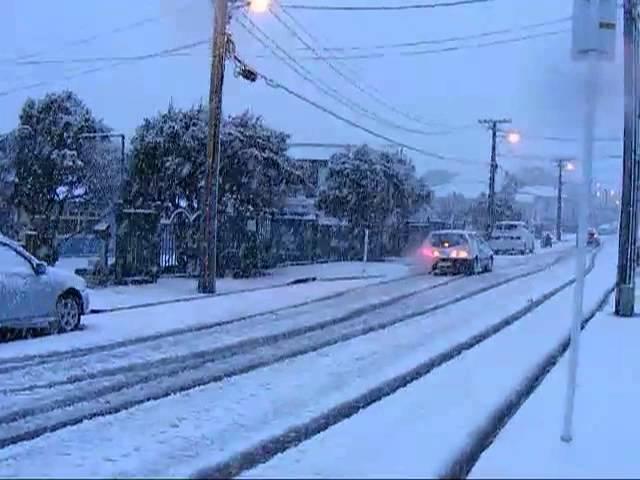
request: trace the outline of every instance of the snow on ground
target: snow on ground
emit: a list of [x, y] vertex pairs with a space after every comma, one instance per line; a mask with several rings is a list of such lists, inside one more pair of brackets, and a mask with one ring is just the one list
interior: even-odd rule
[[[567, 261], [551, 270], [492, 291], [462, 303], [388, 329], [269, 367], [134, 408], [116, 415], [101, 418], [42, 437], [34, 441], [8, 448], [0, 453], [0, 474], [27, 476], [45, 473], [55, 476], [186, 476], [198, 468], [218, 461], [269, 436], [279, 433], [292, 424], [306, 420], [349, 398], [358, 395], [385, 380], [409, 369], [419, 362], [466, 338], [527, 303], [530, 297], [540, 295], [572, 275], [572, 262]], [[496, 303], [496, 297], [510, 300]], [[484, 277], [468, 279], [482, 281]]]
[[[471, 478], [640, 478], [640, 464], [637, 443], [640, 420], [637, 411], [640, 398], [640, 356], [638, 352], [638, 340], [640, 336], [640, 318], [620, 318], [613, 315], [613, 296], [605, 310], [594, 318], [582, 335], [572, 443], [568, 444], [560, 440], [564, 410], [564, 400], [568, 367], [567, 354], [563, 358], [497, 437], [494, 443], [482, 456], [471, 473]], [[640, 296], [636, 297], [636, 306], [640, 301]]]
[[[348, 290], [379, 283], [390, 277], [358, 280], [346, 280], [318, 282], [287, 286], [280, 290], [257, 290], [213, 297], [204, 297], [185, 302], [172, 303], [136, 309], [90, 315], [82, 319], [85, 329], [63, 335], [56, 335], [8, 343], [0, 345], [0, 359], [27, 354], [37, 354], [105, 344], [126, 339], [143, 336], [174, 329], [222, 321], [269, 311], [318, 299]], [[526, 265], [531, 258], [514, 256], [503, 258], [503, 266], [495, 269]], [[387, 290], [393, 291], [398, 289], [397, 285], [389, 284]], [[391, 273], [399, 264], [391, 264]], [[401, 277], [400, 271], [405, 271], [398, 269], [394, 271]], [[322, 268], [323, 264], [314, 266]]]
[[208, 297], [188, 302], [182, 302], [131, 310], [91, 315], [83, 319], [84, 329], [62, 335], [52, 335], [43, 337], [0, 344], [0, 359], [27, 354], [37, 354], [103, 344], [185, 327], [223, 321], [303, 303], [366, 285], [370, 282], [366, 280], [350, 281], [318, 282], [289, 286], [279, 294], [274, 294], [274, 290], [261, 290], [216, 297]]
[[[319, 281], [347, 277], [370, 277], [371, 282], [407, 276], [409, 267], [401, 262], [370, 262], [365, 265], [361, 262], [332, 262], [330, 263], [283, 267], [270, 270], [266, 276], [247, 279], [234, 279], [230, 278], [218, 279], [217, 286], [219, 295], [284, 285], [296, 279], [315, 277]], [[162, 277], [154, 284], [123, 286], [113, 286], [105, 288], [96, 288], [91, 291], [91, 306], [93, 310], [105, 310], [179, 299], [196, 298], [202, 296], [197, 293], [197, 279], [170, 277]], [[58, 263], [57, 267], [74, 272], [76, 268], [86, 266], [87, 259], [63, 258]]]
[[[371, 277], [367, 279], [372, 283], [387, 279], [398, 278], [408, 275], [411, 269], [411, 262], [405, 258], [393, 258], [386, 262], [369, 262], [365, 265], [361, 262], [337, 262], [283, 267], [270, 270], [266, 276], [248, 279], [235, 279], [229, 278], [217, 279], [218, 294], [226, 294], [284, 285], [296, 279], [315, 277], [319, 281], [350, 277]], [[169, 301], [203, 297], [197, 291], [197, 280], [177, 277], [162, 277], [154, 284], [123, 286], [113, 286], [91, 289], [91, 309], [98, 311], [109, 310]], [[72, 272], [79, 268], [86, 268], [90, 259], [83, 257], [68, 257], [59, 259], [56, 267]], [[503, 268], [527, 261], [527, 257], [517, 256], [498, 256], [495, 261], [496, 268]], [[536, 255], [547, 255], [557, 251], [570, 248], [574, 245], [570, 237], [566, 237], [563, 242], [557, 243], [550, 249], [536, 249]]]
[[[247, 473], [247, 477], [307, 478], [312, 477], [435, 477], [443, 474], [456, 454], [464, 449], [473, 435], [504, 400], [508, 398], [544, 356], [557, 345], [568, 331], [570, 321], [572, 292], [569, 288], [506, 330], [406, 388], [306, 442]], [[604, 249], [597, 267], [588, 279], [585, 294], [587, 308], [595, 307], [603, 293], [614, 281], [617, 244], [609, 244]], [[522, 457], [527, 448], [513, 449], [511, 441], [517, 434], [522, 437], [541, 423], [540, 419], [546, 417], [541, 409], [529, 418], [530, 422], [503, 444], [510, 453], [501, 456], [493, 465], [505, 465], [504, 469], [484, 471], [491, 476], [503, 472], [508, 476], [511, 472], [506, 466], [515, 456]], [[531, 472], [525, 470], [518, 473], [531, 477]]]

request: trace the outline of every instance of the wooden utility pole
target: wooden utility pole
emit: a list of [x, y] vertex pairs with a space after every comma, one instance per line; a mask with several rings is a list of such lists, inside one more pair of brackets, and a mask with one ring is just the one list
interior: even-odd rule
[[217, 209], [220, 162], [220, 142], [222, 95], [227, 43], [227, 27], [229, 16], [229, 5], [228, 0], [214, 0], [213, 38], [208, 111], [209, 115], [206, 173], [204, 186], [201, 200], [203, 212], [202, 217], [201, 250], [201, 269], [198, 289], [200, 293], [216, 293], [217, 249]]
[[491, 151], [489, 177], [488, 207], [487, 216], [488, 214], [487, 231], [487, 237], [492, 234], [495, 224], [495, 184], [498, 167], [497, 160], [497, 140], [498, 126], [502, 124], [508, 124], [512, 121], [508, 119], [484, 119], [479, 121], [480, 125], [486, 125], [491, 133]]
[[562, 203], [563, 191], [563, 172], [567, 166], [571, 166], [569, 159], [557, 159], [556, 162], [558, 169], [557, 199], [556, 227], [556, 239], [559, 243], [562, 239], [562, 225], [563, 207]]

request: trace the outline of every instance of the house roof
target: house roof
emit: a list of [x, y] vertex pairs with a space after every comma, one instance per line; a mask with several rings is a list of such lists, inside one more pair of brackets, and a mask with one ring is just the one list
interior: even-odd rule
[[557, 198], [557, 188], [545, 185], [533, 185], [524, 187], [518, 190], [518, 194], [530, 195], [535, 197], [552, 198]]

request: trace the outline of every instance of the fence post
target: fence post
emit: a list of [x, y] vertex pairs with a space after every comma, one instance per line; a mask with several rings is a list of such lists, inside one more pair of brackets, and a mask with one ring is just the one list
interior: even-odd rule
[[365, 227], [364, 234], [364, 243], [363, 264], [363, 273], [366, 273], [366, 265], [368, 257], [369, 235], [369, 229]]

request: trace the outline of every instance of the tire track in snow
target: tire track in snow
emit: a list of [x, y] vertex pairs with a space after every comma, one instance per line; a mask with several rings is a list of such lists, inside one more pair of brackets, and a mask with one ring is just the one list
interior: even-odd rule
[[[98, 353], [110, 352], [155, 341], [178, 336], [201, 333], [222, 327], [247, 321], [266, 316], [292, 312], [297, 309], [332, 301], [350, 295], [365, 295], [368, 290], [375, 291], [375, 289], [395, 283], [415, 281], [420, 275], [412, 275], [408, 277], [397, 278], [344, 290], [340, 292], [296, 304], [222, 321], [207, 323], [169, 330], [148, 335], [100, 345], [46, 353], [4, 358], [0, 359], [0, 375], [20, 369], [29, 368], [40, 365], [47, 365], [54, 361], [59, 361], [86, 357]], [[427, 289], [454, 281], [458, 278], [453, 278], [437, 283], [426, 285], [412, 291], [406, 295], [418, 294]]]
[[[195, 473], [192, 478], [201, 479], [233, 478], [266, 462], [278, 455], [305, 442], [335, 425], [355, 415], [362, 410], [392, 395], [412, 383], [425, 377], [435, 370], [445, 365], [456, 358], [506, 329], [575, 283], [575, 278], [572, 278], [512, 314], [445, 351], [430, 358], [410, 370], [387, 381], [350, 400], [343, 402], [326, 412], [307, 421], [289, 428], [283, 432], [250, 447], [226, 460], [210, 467], [202, 469]], [[587, 272], [592, 273], [598, 250], [591, 257]]]
[[[559, 257], [549, 264], [506, 277], [459, 295], [454, 295], [447, 300], [397, 316], [392, 316], [375, 323], [367, 324], [368, 314], [381, 308], [371, 308], [347, 319], [334, 320], [320, 326], [283, 332], [273, 336], [252, 338], [242, 343], [228, 346], [226, 350], [214, 349], [198, 352], [199, 358], [181, 359], [167, 369], [165, 364], [160, 364], [155, 371], [140, 367], [141, 374], [132, 378], [128, 377], [109, 385], [99, 382], [85, 391], [75, 388], [71, 395], [37, 405], [6, 412], [0, 419], [3, 424], [3, 429], [0, 435], [0, 448], [24, 441], [101, 416], [114, 414], [152, 400], [156, 400], [242, 374], [380, 330], [388, 328], [396, 324], [436, 311], [514, 281], [540, 273], [561, 261], [563, 257]], [[350, 329], [340, 329], [345, 322], [351, 322]], [[387, 301], [388, 305], [397, 305], [397, 301]], [[124, 398], [120, 393], [127, 391]]]

